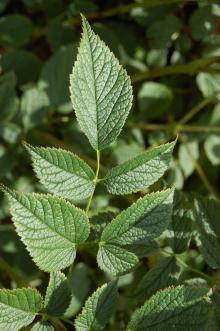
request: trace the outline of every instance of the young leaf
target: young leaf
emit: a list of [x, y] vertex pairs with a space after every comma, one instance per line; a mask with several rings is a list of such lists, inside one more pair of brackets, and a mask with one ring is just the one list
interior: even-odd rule
[[41, 297], [39, 293], [35, 289], [29, 288], [22, 289], [7, 290], [1, 289], [0, 292], [0, 331], [16, 331], [25, 326], [29, 325], [34, 319], [41, 307]]
[[50, 195], [40, 194], [21, 193], [2, 187], [2, 190], [6, 192], [9, 200], [14, 223], [17, 231], [37, 265], [43, 270], [49, 272], [61, 270], [73, 263], [76, 253], [76, 244], [85, 241], [89, 235], [89, 220], [84, 212], [62, 199]]
[[192, 233], [192, 220], [191, 211], [190, 211], [184, 207], [185, 201], [186, 203], [186, 197], [185, 199], [184, 195], [177, 191], [175, 191], [174, 200], [173, 210], [173, 214], [171, 220], [168, 230], [168, 237], [169, 243], [174, 252], [179, 254], [185, 251], [188, 247], [191, 239]]
[[105, 227], [102, 234], [97, 259], [99, 265], [101, 269], [114, 275], [119, 275], [130, 271], [136, 264], [138, 260], [135, 254], [139, 248], [141, 251], [145, 242], [146, 246], [161, 234], [166, 228], [169, 222], [171, 216], [173, 191], [169, 188], [168, 190], [150, 194], [140, 199], [126, 210], [122, 212]]
[[220, 254], [219, 256], [220, 248], [220, 227], [219, 223], [220, 207], [220, 203], [212, 199], [201, 197], [197, 197], [195, 202], [194, 217], [196, 222], [196, 226], [198, 230], [200, 243], [199, 248], [206, 261], [211, 267], [216, 268], [220, 267]]
[[59, 272], [54, 272], [50, 274], [50, 278], [48, 287], [47, 288], [45, 299], [45, 308], [48, 314], [54, 316], [62, 316], [65, 312], [69, 305], [71, 300], [71, 293], [68, 281], [64, 274], [58, 271]]
[[94, 292], [91, 297], [88, 298], [85, 304], [81, 314], [76, 318], [75, 323], [76, 330], [79, 331], [99, 330], [105, 327], [106, 324], [113, 313], [116, 305], [117, 299], [117, 282], [111, 282], [110, 284], [105, 284]]
[[127, 194], [136, 192], [151, 185], [159, 179], [164, 173], [167, 169], [171, 160], [173, 148], [174, 148], [175, 142], [165, 144], [155, 148], [150, 149], [132, 159], [109, 170], [107, 174], [104, 179], [104, 183], [107, 188], [108, 192], [112, 194]]
[[72, 104], [81, 128], [88, 138], [93, 148], [97, 150], [103, 149], [116, 139], [120, 132], [125, 122], [132, 104], [132, 90], [129, 77], [124, 69], [120, 65], [118, 61], [107, 47], [93, 31], [84, 16], [82, 16], [83, 28], [83, 32], [78, 54], [70, 80], [70, 88]]
[[166, 257], [160, 260], [158, 264], [147, 272], [146, 274], [141, 280], [136, 289], [135, 294], [142, 299], [146, 299], [150, 297], [152, 295], [157, 292], [157, 290], [165, 288], [171, 285], [175, 285], [176, 284], [180, 274], [180, 268], [176, 263], [176, 261], [174, 257]]
[[115, 245], [109, 244], [103, 244], [105, 245], [100, 245], [97, 256], [97, 261], [100, 268], [106, 272], [111, 274], [117, 276], [127, 273], [133, 269], [138, 262], [138, 258], [137, 257], [134, 253], [130, 252], [125, 249]]
[[44, 320], [37, 322], [36, 322], [31, 329], [31, 331], [54, 331], [54, 327], [51, 325], [46, 321], [42, 321]]
[[38, 177], [44, 186], [51, 192], [66, 198], [76, 201], [86, 198], [91, 195], [94, 190], [95, 186], [93, 179], [95, 175], [92, 169], [83, 161], [79, 157], [68, 151], [54, 148], [42, 148], [30, 146], [29, 144], [25, 144], [25, 146], [30, 153], [33, 161], [34, 169]]
[[205, 325], [208, 321], [211, 305], [209, 302], [208, 293], [209, 289], [205, 288], [198, 288], [179, 286], [175, 288], [170, 288], [158, 292], [154, 295], [139, 309], [134, 313], [129, 324], [128, 323], [127, 331], [146, 331], [150, 330], [159, 331], [199, 331], [203, 330]]

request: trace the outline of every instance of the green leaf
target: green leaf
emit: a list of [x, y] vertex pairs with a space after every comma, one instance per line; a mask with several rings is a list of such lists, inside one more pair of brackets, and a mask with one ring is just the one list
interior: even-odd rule
[[161, 259], [158, 264], [148, 271], [145, 275], [141, 280], [137, 287], [136, 292], [135, 290], [135, 295], [141, 298], [142, 299], [146, 299], [148, 298], [159, 290], [167, 287], [171, 285], [176, 285], [180, 274], [180, 268], [176, 263], [175, 257], [166, 257], [162, 259]]
[[22, 85], [27, 83], [30, 82], [36, 81], [38, 79], [42, 63], [41, 62], [36, 56], [36, 55], [28, 51], [24, 50], [12, 50], [5, 52], [2, 57], [2, 61], [1, 62], [3, 71], [6, 71], [13, 70], [16, 75], [18, 83], [18, 85]]
[[88, 298], [85, 304], [81, 314], [76, 318], [75, 322], [75, 326], [77, 331], [81, 331], [98, 330], [103, 329], [113, 313], [114, 312], [117, 300], [117, 282], [112, 282], [108, 284], [105, 284], [94, 292], [91, 297]]
[[216, 268], [220, 267], [220, 253], [219, 255], [220, 247], [220, 227], [219, 223], [220, 207], [220, 203], [213, 199], [209, 199], [204, 197], [197, 197], [195, 201], [194, 216], [199, 236], [199, 248], [206, 261], [211, 267]]
[[22, 193], [3, 187], [1, 189], [6, 192], [9, 200], [14, 223], [17, 231], [38, 267], [43, 270], [48, 272], [57, 271], [65, 268], [73, 263], [76, 255], [76, 244], [84, 242], [89, 235], [89, 221], [85, 213], [68, 202], [60, 198], [44, 194], [38, 194]]
[[7, 142], [11, 144], [16, 144], [14, 143], [20, 142], [21, 134], [22, 134], [22, 130], [17, 124], [10, 122], [0, 122], [0, 137]]
[[138, 94], [138, 105], [140, 110], [143, 114], [145, 119], [146, 118], [157, 118], [163, 115], [170, 106], [173, 99], [173, 93], [171, 89], [165, 85], [155, 82], [145, 82], [141, 87]]
[[68, 151], [54, 148], [42, 148], [30, 146], [29, 144], [25, 144], [25, 146], [31, 155], [35, 172], [36, 172], [37, 176], [45, 187], [51, 192], [61, 196], [75, 201], [84, 199], [90, 196], [94, 190], [95, 184], [93, 181], [95, 175], [92, 169], [83, 161], [79, 157]]
[[182, 143], [179, 148], [178, 155], [179, 159], [179, 163], [182, 169], [185, 176], [185, 178], [189, 177], [193, 172], [195, 168], [195, 164], [194, 160], [197, 160], [199, 157], [199, 148], [198, 141], [194, 140], [195, 141], [190, 141]]
[[154, 20], [152, 24], [148, 27], [147, 32], [147, 36], [151, 42], [152, 48], [160, 49], [170, 47], [173, 41], [172, 38], [173, 35], [179, 33], [180, 29], [181, 29], [182, 23], [179, 18], [173, 15], [166, 15], [164, 19], [158, 20]]
[[168, 236], [169, 244], [173, 250], [174, 252], [179, 254], [185, 251], [189, 246], [192, 234], [192, 222], [191, 211], [187, 210], [185, 206], [187, 202], [185, 197], [184, 196], [181, 192], [175, 191], [174, 200], [173, 213], [170, 224], [168, 230]]
[[44, 320], [40, 321], [34, 324], [34, 325], [31, 329], [31, 331], [54, 331], [54, 327], [51, 325], [46, 321], [42, 321]]
[[206, 331], [210, 331], [208, 330], [215, 331], [219, 331], [220, 329], [220, 296], [217, 290], [217, 288], [213, 293], [212, 298], [211, 296], [213, 307], [213, 314], [212, 314], [209, 322], [205, 330]]
[[130, 207], [123, 211], [107, 225], [102, 234], [101, 238], [101, 242], [115, 244], [119, 246], [130, 246], [143, 240], [143, 239], [147, 241], [157, 238], [167, 227], [170, 220], [172, 210], [173, 190], [169, 189], [164, 191], [152, 193], [138, 199], [136, 203], [133, 203]]
[[219, 165], [220, 163], [220, 136], [216, 134], [209, 134], [206, 140], [205, 139], [204, 147], [206, 154], [210, 162], [215, 166]]
[[118, 61], [106, 46], [92, 30], [86, 19], [82, 16], [83, 26], [83, 33], [76, 62], [75, 63], [72, 74], [70, 77], [70, 87], [72, 104], [81, 128], [88, 138], [93, 148], [99, 150], [106, 148], [112, 142], [117, 138], [125, 122], [132, 104], [132, 89], [130, 84], [130, 80], [125, 71], [120, 65]]
[[123, 211], [106, 226], [101, 237], [97, 259], [100, 268], [109, 273], [115, 275], [123, 274], [131, 270], [137, 264], [138, 260], [135, 254], [139, 254], [138, 249], [142, 251], [144, 244], [147, 246], [156, 238], [166, 229], [170, 219], [172, 210], [172, 203], [173, 191], [169, 189], [169, 190], [153, 193], [141, 198], [127, 209]]
[[202, 6], [204, 7], [197, 8], [193, 13], [190, 18], [189, 23], [191, 30], [192, 35], [195, 40], [205, 39], [206, 37], [210, 38], [210, 34], [213, 32], [215, 24], [214, 23], [215, 18], [213, 14], [212, 15], [212, 10], [211, 6]]
[[8, 290], [0, 289], [0, 331], [16, 331], [21, 329], [19, 328], [29, 325], [34, 319], [41, 307], [41, 297], [39, 293], [35, 289], [29, 288], [23, 289]]
[[111, 169], [108, 172], [104, 179], [104, 183], [107, 188], [108, 192], [112, 194], [127, 194], [131, 193], [136, 192], [151, 185], [159, 179], [164, 173], [167, 169], [171, 160], [173, 148], [174, 148], [175, 142], [165, 144], [155, 148], [152, 148], [130, 160]]
[[30, 39], [32, 32], [32, 24], [30, 20], [26, 16], [18, 14], [15, 14], [11, 15], [5, 16], [0, 19], [0, 46], [7, 47], [19, 47], [23, 45]]
[[25, 129], [29, 129], [35, 127], [40, 124], [41, 124], [44, 118], [48, 114], [49, 108], [49, 100], [47, 95], [44, 90], [41, 89], [37, 86], [33, 86], [27, 89], [26, 89], [21, 98], [21, 109], [22, 121], [25, 128]]
[[56, 17], [56, 18], [49, 20], [48, 24], [47, 35], [48, 42], [49, 42], [52, 49], [54, 51], [58, 50], [60, 46], [63, 46], [72, 43], [76, 36], [76, 30], [74, 26], [66, 26], [62, 19]]
[[130, 252], [125, 249], [115, 245], [111, 244], [103, 244], [105, 245], [100, 245], [97, 256], [97, 261], [100, 268], [106, 272], [113, 275], [117, 276], [122, 275], [129, 272], [130, 271], [135, 267], [138, 262], [138, 258], [137, 257], [134, 253]]
[[59, 49], [46, 63], [43, 67], [40, 76], [40, 86], [44, 87], [47, 94], [50, 100], [51, 106], [56, 108], [63, 105], [63, 104], [70, 103], [68, 90], [69, 78], [73, 64], [76, 52], [76, 48], [72, 46], [68, 45]]
[[85, 300], [88, 296], [90, 291], [91, 284], [90, 275], [90, 271], [89, 267], [85, 264], [81, 262], [74, 266], [70, 276], [68, 278], [72, 296], [71, 302], [67, 310], [64, 315], [66, 316], [64, 317], [70, 318], [74, 316], [80, 309], [82, 307]]
[[220, 78], [220, 74], [208, 73], [204, 72], [200, 72], [197, 76], [196, 79], [197, 85], [204, 97], [213, 97], [213, 98], [217, 96], [219, 101], [220, 95], [219, 90]]
[[211, 306], [209, 302], [208, 293], [209, 289], [205, 288], [198, 288], [179, 286], [175, 288], [170, 288], [158, 292], [154, 295], [139, 309], [134, 313], [129, 324], [128, 323], [127, 331], [146, 331], [150, 330], [157, 331], [199, 331], [203, 330], [209, 316]]
[[0, 121], [5, 120], [3, 121], [10, 120], [15, 115], [18, 109], [18, 100], [15, 88], [16, 82], [16, 78], [13, 72], [12, 73], [11, 71], [6, 73], [0, 77], [0, 110], [1, 108], [0, 117]]
[[45, 300], [45, 307], [46, 311], [49, 315], [56, 316], [63, 316], [68, 307], [70, 303], [71, 299], [71, 293], [68, 281], [65, 275], [62, 273], [58, 271], [59, 272], [54, 272], [50, 274], [50, 278], [46, 293]]

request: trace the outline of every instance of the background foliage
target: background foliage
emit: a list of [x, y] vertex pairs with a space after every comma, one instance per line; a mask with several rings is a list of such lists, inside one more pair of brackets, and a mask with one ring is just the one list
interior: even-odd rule
[[[176, 210], [173, 216], [174, 224], [170, 224], [170, 232], [161, 239], [165, 248], [169, 237], [169, 244], [176, 252], [183, 253], [177, 267], [169, 256], [159, 266], [159, 273], [169, 267], [175, 275], [176, 282], [183, 283], [194, 277], [201, 277], [205, 280], [218, 285], [218, 271], [214, 272], [206, 262], [208, 258], [198, 250], [198, 239], [195, 234], [191, 240], [192, 227], [190, 210], [192, 198], [196, 193], [220, 199], [220, 77], [219, 69], [220, 49], [220, 4], [216, 1], [143, 0], [135, 2], [110, 0], [106, 1], [77, 0], [73, 1], [63, 0], [1, 0], [0, 5], [1, 16], [0, 21], [1, 72], [0, 81], [0, 179], [4, 184], [22, 191], [45, 191], [33, 175], [30, 160], [20, 141], [24, 140], [36, 146], [56, 146], [73, 151], [94, 168], [95, 162], [95, 154], [76, 122], [69, 95], [69, 77], [76, 55], [81, 32], [79, 12], [85, 14], [94, 29], [106, 43], [127, 70], [131, 78], [134, 91], [134, 104], [125, 127], [118, 140], [103, 152], [100, 171], [104, 175], [109, 167], [123, 162], [145, 150], [149, 146], [153, 146], [173, 140], [178, 136], [171, 168], [163, 179], [156, 183], [152, 189], [161, 189], [174, 185], [182, 192], [175, 195]], [[12, 227], [5, 198], [1, 195], [0, 208], [0, 269], [4, 270], [0, 275], [0, 285], [7, 288], [14, 287], [16, 283], [20, 286], [29, 283], [44, 290], [48, 280], [48, 275], [41, 272], [35, 267]], [[88, 295], [106, 280], [106, 276], [96, 267], [95, 260], [88, 254], [83, 252], [77, 256], [77, 263], [72, 275], [73, 297], [67, 316], [73, 316], [78, 312]], [[114, 198], [108, 194], [102, 187], [96, 193], [90, 210], [95, 216], [100, 209], [115, 213], [127, 207], [139, 197], [141, 193]], [[119, 279], [120, 292], [126, 296], [132, 293], [132, 288], [146, 271], [153, 268], [161, 260], [162, 252], [155, 251], [149, 258], [143, 258], [141, 268]], [[126, 325], [133, 307], [126, 304], [122, 295], [115, 318], [110, 324], [117, 325], [122, 329]], [[144, 285], [148, 297], [155, 293], [152, 283], [152, 274], [147, 273], [147, 279], [139, 285], [138, 292], [142, 294]], [[178, 220], [188, 219], [182, 241], [175, 242], [172, 233], [178, 234]], [[165, 286], [174, 282], [167, 278]]]

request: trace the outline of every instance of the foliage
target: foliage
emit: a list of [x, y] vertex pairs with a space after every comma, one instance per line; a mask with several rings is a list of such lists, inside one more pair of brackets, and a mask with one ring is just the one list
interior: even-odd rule
[[220, 329], [219, 259], [220, 241], [219, 219], [220, 215], [220, 192], [218, 183], [220, 172], [220, 122], [219, 27], [220, 5], [208, 0], [191, 2], [176, 0], [153, 1], [143, 0], [137, 2], [77, 0], [71, 1], [53, 0], [21, 0], [16, 2], [4, 0], [0, 5], [0, 44], [3, 50], [1, 62], [2, 72], [0, 79], [0, 145], [1, 181], [0, 236], [0, 331], [22, 330], [46, 331], [61, 330], [92, 331], [104, 329], [117, 331], [166, 330], [216, 331]]

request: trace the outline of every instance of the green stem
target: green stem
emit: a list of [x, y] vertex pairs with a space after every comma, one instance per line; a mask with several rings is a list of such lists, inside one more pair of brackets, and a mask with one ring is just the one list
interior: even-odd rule
[[196, 105], [181, 119], [177, 122], [178, 125], [182, 125], [186, 123], [194, 117], [197, 113], [203, 109], [204, 109], [205, 106], [212, 102], [212, 98], [207, 98], [205, 99], [204, 99]]
[[[94, 20], [102, 18], [105, 18], [128, 13], [132, 10], [139, 7], [143, 7], [147, 8], [148, 7], [153, 7], [162, 5], [166, 5], [176, 3], [181, 3], [184, 1], [180, 0], [145, 0], [141, 3], [137, 2], [133, 2], [129, 4], [119, 5], [101, 12], [95, 12], [87, 13], [86, 16], [89, 21]], [[81, 24], [81, 18], [79, 17], [72, 17], [65, 21], [66, 26], [67, 25], [76, 25]], [[185, 0], [185, 2], [189, 2], [194, 0]]]
[[207, 280], [209, 282], [213, 281], [212, 280], [212, 277], [209, 276], [201, 271], [198, 270], [194, 268], [186, 263], [181, 259], [177, 256], [175, 254], [175, 258], [178, 264], [192, 272], [199, 275], [203, 278]]
[[197, 59], [187, 63], [183, 64], [172, 65], [159, 68], [151, 69], [145, 72], [140, 73], [136, 74], [131, 77], [132, 83], [137, 83], [142, 81], [148, 79], [165, 76], [181, 74], [188, 75], [194, 75], [200, 71], [204, 71], [209, 72], [210, 68], [210, 66], [214, 63], [218, 62], [220, 60], [220, 56], [214, 56], [212, 57], [208, 57]]
[[15, 272], [13, 268], [1, 257], [0, 258], [0, 270], [7, 273], [7, 274], [11, 280], [15, 281], [18, 287], [29, 287], [30, 285], [28, 281], [26, 280], [21, 276]]
[[[218, 127], [213, 126], [207, 127], [208, 126], [182, 125], [178, 125], [178, 124], [174, 122], [171, 126], [175, 129], [175, 133], [182, 132], [202, 133], [215, 133], [220, 134], [220, 128]], [[148, 131], [157, 131], [162, 130], [160, 131], [165, 131], [169, 130], [170, 127], [169, 126], [165, 124], [143, 123], [136, 123], [128, 122], [126, 125], [126, 127], [131, 128], [135, 127], [138, 128]]]
[[86, 206], [86, 210], [85, 208], [86, 213], [88, 213], [93, 197], [96, 186], [97, 182], [98, 184], [99, 179], [98, 177], [100, 169], [100, 152], [98, 149], [96, 152], [97, 157], [96, 172], [95, 176], [93, 180], [95, 184], [95, 187], [91, 195], [90, 196]]

